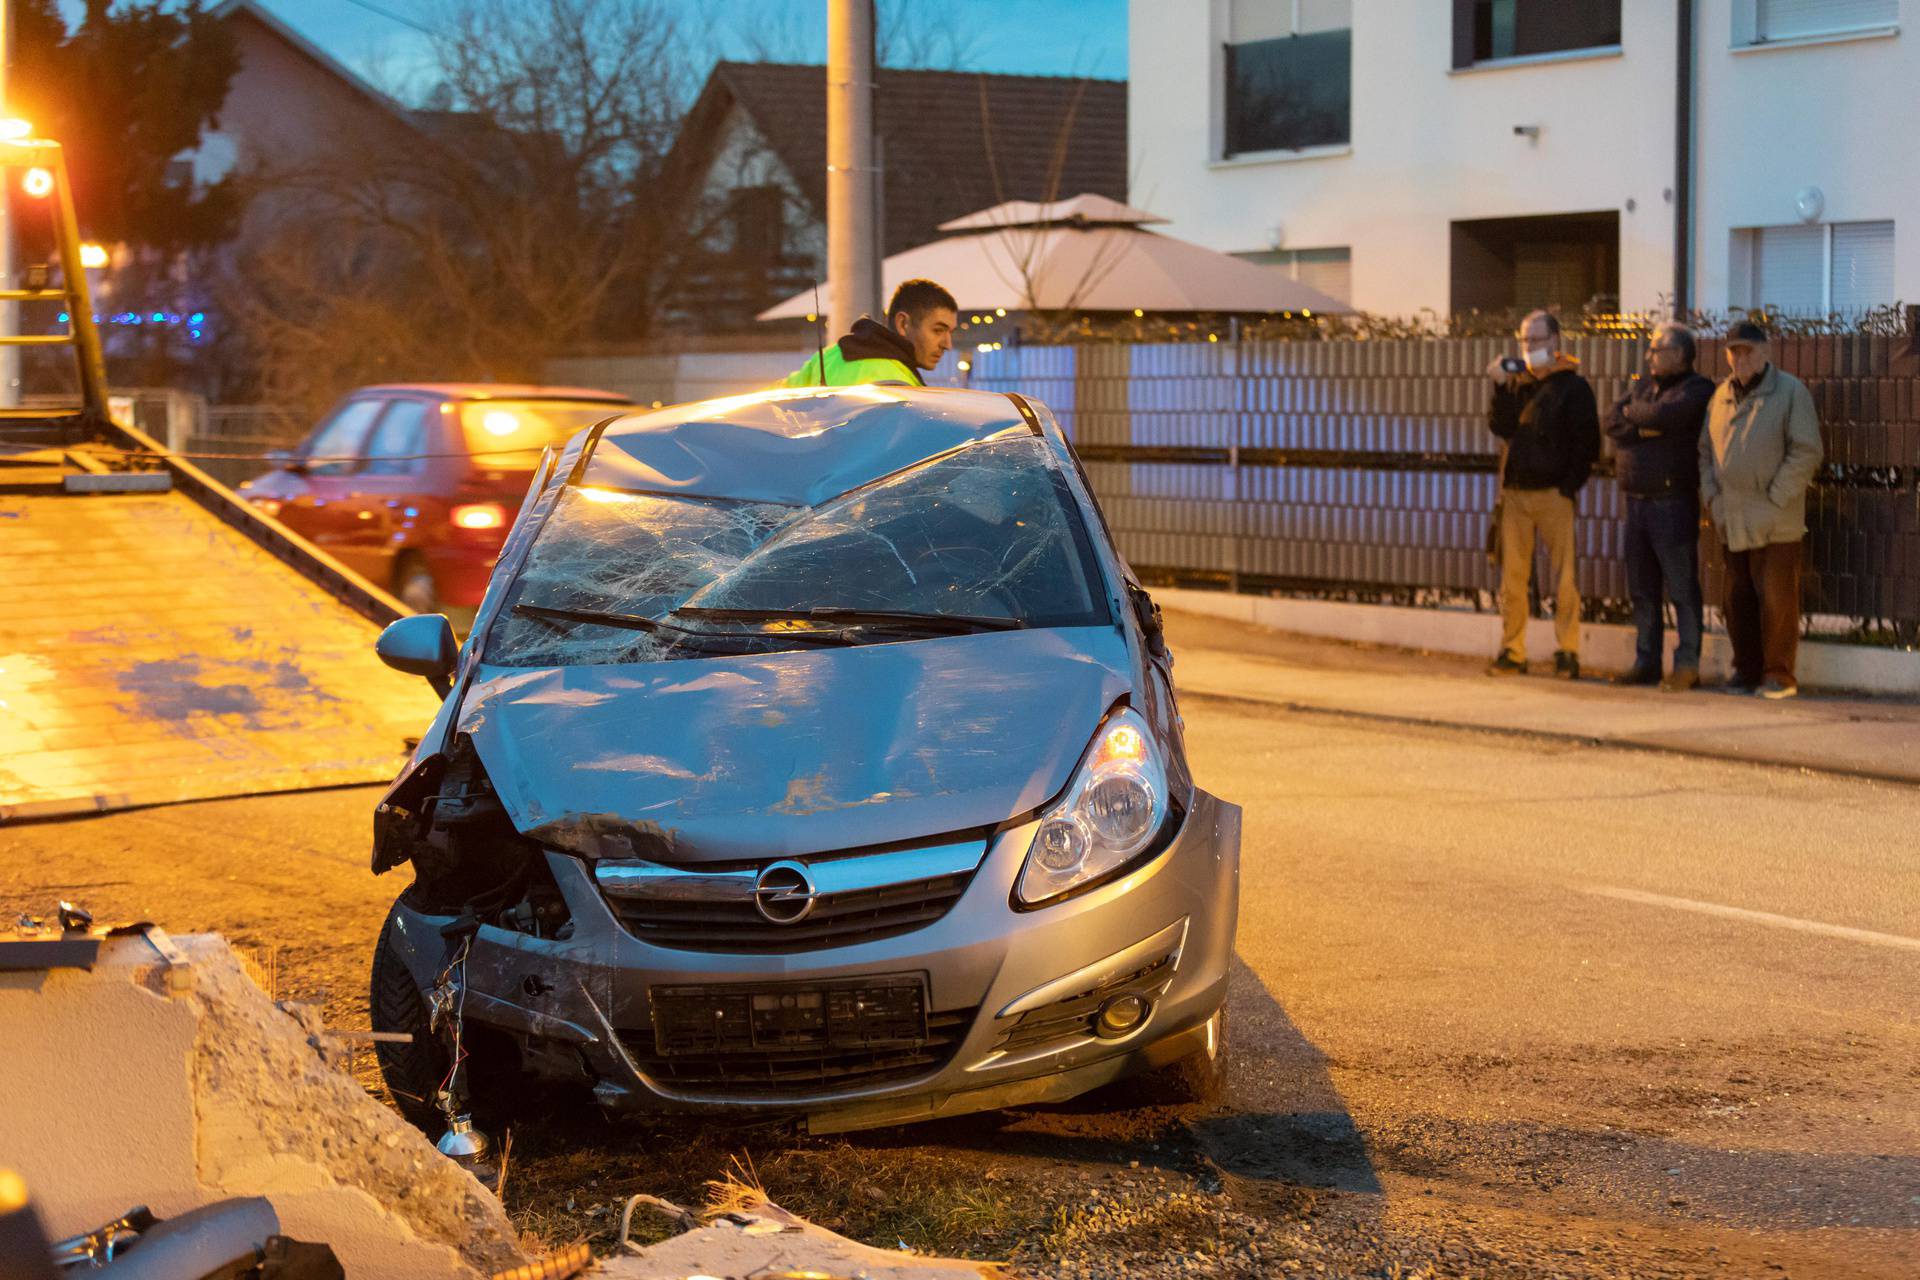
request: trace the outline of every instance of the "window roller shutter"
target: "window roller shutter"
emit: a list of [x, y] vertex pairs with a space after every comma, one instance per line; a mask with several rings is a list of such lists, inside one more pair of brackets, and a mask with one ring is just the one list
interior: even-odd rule
[[1819, 313], [1824, 307], [1825, 226], [1771, 226], [1755, 231], [1752, 296], [1749, 305], [1768, 307], [1797, 314]]
[[1899, 0], [1756, 0], [1757, 35], [1764, 40], [1782, 40], [1894, 25], [1898, 20]]
[[1240, 44], [1284, 37], [1292, 34], [1293, 0], [1231, 0], [1227, 43]]
[[1833, 229], [1832, 284], [1831, 308], [1839, 312], [1857, 312], [1893, 303], [1894, 225], [1892, 221], [1835, 224]]

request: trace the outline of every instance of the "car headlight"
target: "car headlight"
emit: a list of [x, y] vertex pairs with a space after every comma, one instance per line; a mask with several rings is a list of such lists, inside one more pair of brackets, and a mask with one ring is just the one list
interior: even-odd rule
[[1039, 905], [1117, 870], [1149, 848], [1164, 825], [1169, 806], [1165, 767], [1146, 721], [1132, 709], [1122, 708], [1106, 718], [1062, 799], [1042, 817], [1016, 888], [1017, 901], [1026, 906]]

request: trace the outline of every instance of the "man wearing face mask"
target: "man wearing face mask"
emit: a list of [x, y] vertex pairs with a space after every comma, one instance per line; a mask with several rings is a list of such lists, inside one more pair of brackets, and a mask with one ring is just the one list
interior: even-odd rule
[[1769, 335], [1757, 323], [1742, 321], [1731, 326], [1724, 341], [1730, 373], [1709, 402], [1707, 429], [1699, 441], [1701, 493], [1725, 546], [1725, 618], [1732, 647], [1735, 686], [1772, 700], [1797, 695], [1795, 668], [1800, 621], [1800, 560], [1806, 525], [1806, 492], [1824, 456], [1820, 425], [1810, 392], [1802, 382], [1771, 365]]
[[[1698, 686], [1703, 610], [1698, 564], [1699, 522], [1699, 438], [1715, 384], [1694, 371], [1695, 337], [1686, 327], [1668, 322], [1655, 328], [1649, 343], [1646, 374], [1635, 378], [1626, 394], [1609, 410], [1603, 427], [1613, 443], [1616, 479], [1626, 499], [1624, 558], [1637, 638], [1634, 665], [1618, 681], [1630, 685], [1659, 685], [1666, 692], [1684, 691]], [[1675, 608], [1678, 636], [1671, 672], [1663, 679], [1662, 589]]]
[[1498, 536], [1501, 566], [1502, 647], [1486, 671], [1491, 675], [1524, 674], [1528, 668], [1525, 644], [1528, 582], [1537, 538], [1546, 545], [1554, 584], [1555, 675], [1566, 680], [1579, 678], [1580, 598], [1575, 577], [1574, 503], [1599, 453], [1599, 425], [1595, 396], [1588, 382], [1576, 371], [1577, 362], [1561, 350], [1561, 327], [1556, 317], [1543, 309], [1528, 314], [1518, 333], [1524, 360], [1496, 359], [1486, 370], [1494, 385], [1489, 411], [1489, 428], [1504, 444]]

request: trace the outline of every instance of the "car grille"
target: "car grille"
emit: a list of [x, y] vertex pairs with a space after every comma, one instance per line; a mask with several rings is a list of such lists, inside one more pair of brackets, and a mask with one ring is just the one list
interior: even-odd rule
[[947, 913], [972, 881], [972, 870], [873, 888], [821, 894], [807, 918], [795, 924], [775, 923], [762, 916], [751, 901], [707, 902], [660, 898], [608, 897], [609, 904], [619, 922], [636, 938], [653, 945], [687, 951], [739, 954], [795, 953], [851, 945], [895, 937], [929, 925]]
[[1159, 994], [1173, 976], [1175, 957], [1167, 956], [1135, 972], [1115, 978], [1088, 991], [1024, 1013], [1003, 1030], [1001, 1040], [993, 1047], [1002, 1053], [1011, 1053], [1054, 1041], [1094, 1035], [1094, 1018], [1106, 1002], [1120, 995], [1135, 994], [1150, 998]]
[[621, 1040], [639, 1068], [663, 1088], [676, 1092], [753, 1097], [812, 1094], [854, 1090], [913, 1079], [939, 1070], [953, 1058], [976, 1016], [976, 1009], [927, 1013], [925, 1042], [903, 1045], [864, 1047], [760, 1048], [743, 1047], [690, 1054], [660, 1054], [653, 1030], [621, 1032]]

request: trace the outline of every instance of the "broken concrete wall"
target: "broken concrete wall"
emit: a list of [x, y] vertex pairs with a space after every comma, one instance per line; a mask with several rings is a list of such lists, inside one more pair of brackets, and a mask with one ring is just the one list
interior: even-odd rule
[[106, 940], [94, 968], [0, 973], [0, 1045], [4, 1045], [4, 1090], [0, 1090], [0, 1164], [23, 1174], [50, 1232], [58, 1236], [90, 1228], [142, 1202], [164, 1218], [227, 1196], [264, 1195], [273, 1203], [286, 1235], [332, 1244], [351, 1280], [409, 1277], [463, 1279], [523, 1262], [504, 1211], [468, 1173], [444, 1159], [422, 1135], [323, 1058], [308, 1033], [252, 984], [223, 940], [211, 935], [174, 940], [188, 963], [171, 967], [143, 937]]
[[868, 1246], [818, 1226], [762, 1198], [736, 1197], [736, 1203], [707, 1222], [652, 1246], [630, 1249], [600, 1260], [590, 1275], [597, 1280], [683, 1280], [705, 1276], [860, 1277], [864, 1280], [992, 1280], [1007, 1273], [1000, 1264], [912, 1254]]

